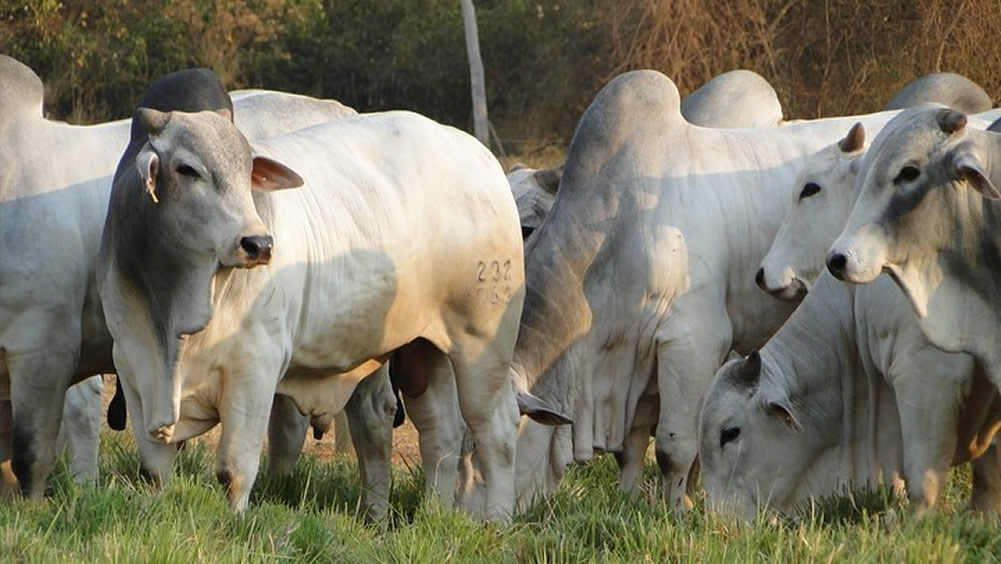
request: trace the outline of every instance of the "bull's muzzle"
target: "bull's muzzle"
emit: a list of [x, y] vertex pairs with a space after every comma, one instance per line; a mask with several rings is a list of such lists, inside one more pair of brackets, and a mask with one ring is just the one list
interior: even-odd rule
[[831, 274], [839, 280], [845, 281], [846, 270], [847, 266], [847, 256], [840, 252], [831, 252], [828, 256], [826, 261], [827, 267]]
[[246, 254], [247, 258], [247, 266], [252, 266], [269, 263], [271, 259], [273, 244], [273, 238], [269, 235], [262, 236], [251, 236], [240, 238], [240, 246]]

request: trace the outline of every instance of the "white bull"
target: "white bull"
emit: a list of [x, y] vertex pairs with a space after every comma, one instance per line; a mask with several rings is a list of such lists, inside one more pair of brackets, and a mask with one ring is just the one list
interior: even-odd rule
[[[462, 416], [472, 433], [487, 486], [485, 518], [509, 520], [513, 507], [514, 436], [518, 412], [508, 372], [524, 293], [522, 247], [515, 206], [498, 162], [469, 135], [406, 112], [365, 115], [312, 127], [251, 147], [225, 118], [211, 112], [191, 114], [140, 109], [137, 114], [149, 137], [146, 145], [127, 151], [114, 186], [98, 264], [98, 285], [114, 342], [115, 360], [124, 381], [138, 441], [146, 461], [163, 463], [157, 470], [164, 476], [176, 443], [222, 423], [217, 469], [236, 511], [245, 508], [257, 469], [266, 418], [261, 415], [276, 391], [291, 397], [305, 414], [336, 413], [355, 384], [380, 366], [394, 349], [406, 348], [404, 389], [455, 385]], [[437, 485], [444, 501], [452, 501], [455, 465]], [[458, 418], [454, 401], [435, 406], [447, 426]], [[251, 197], [251, 188], [270, 191], [305, 184], [302, 189]], [[383, 512], [386, 500], [367, 498], [362, 503]], [[434, 470], [435, 459], [425, 456], [422, 440], [424, 467]]]

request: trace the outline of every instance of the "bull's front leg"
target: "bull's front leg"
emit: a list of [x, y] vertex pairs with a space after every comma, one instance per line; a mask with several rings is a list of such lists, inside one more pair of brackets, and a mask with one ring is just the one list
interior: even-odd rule
[[[425, 479], [425, 492], [428, 497], [436, 496], [445, 508], [453, 508], [458, 474], [459, 459], [465, 427], [460, 411], [454, 376], [447, 357], [438, 350], [424, 350], [427, 379], [427, 387], [415, 395], [407, 384], [400, 385], [407, 412], [418, 432], [419, 446]], [[406, 358], [394, 357], [391, 362], [397, 365], [393, 368], [406, 379], [411, 367], [407, 366]]]
[[291, 398], [280, 394], [276, 394], [271, 408], [267, 432], [268, 436], [268, 463], [267, 472], [274, 474], [291, 474], [294, 470], [305, 442], [305, 435], [310, 423], [310, 416], [302, 415]]
[[357, 386], [345, 407], [349, 430], [358, 462], [362, 485], [361, 504], [367, 518], [378, 523], [386, 523], [389, 504], [393, 423], [397, 407], [396, 399], [391, 388], [387, 363], [378, 370], [361, 381]]
[[657, 397], [644, 397], [639, 400], [632, 425], [625, 437], [622, 453], [616, 453], [616, 460], [619, 466], [619, 488], [633, 495], [639, 495], [641, 487], [646, 454], [649, 445], [652, 428], [656, 425], [658, 404]]
[[218, 412], [222, 429], [217, 453], [216, 476], [225, 489], [232, 509], [240, 513], [248, 507], [250, 493], [259, 468], [261, 451], [266, 433], [276, 385], [275, 370], [270, 372], [253, 370], [240, 374], [230, 373], [224, 385]]
[[664, 498], [672, 509], [686, 510], [691, 508], [692, 502], [687, 493], [689, 477], [697, 454], [697, 411], [701, 398], [719, 365], [724, 352], [730, 348], [731, 334], [729, 319], [724, 314], [712, 315], [712, 307], [696, 307], [692, 310], [697, 312], [701, 309], [704, 313], [697, 315], [676, 315], [672, 324], [674, 331], [669, 330], [658, 334], [657, 349], [657, 377], [660, 406], [658, 422], [655, 433], [655, 452], [657, 462], [662, 474]]
[[125, 358], [116, 357], [116, 366], [119, 371], [118, 385], [123, 392], [130, 420], [131, 420], [135, 439], [139, 451], [140, 461], [140, 471], [144, 478], [157, 486], [163, 486], [169, 481], [173, 468], [173, 463], [177, 450], [175, 445], [167, 444], [151, 436], [144, 424], [143, 404], [140, 396], [132, 386], [129, 378], [121, 376], [127, 367]]
[[90, 483], [96, 481], [98, 474], [98, 460], [100, 436], [100, 424], [103, 417], [103, 376], [97, 375], [86, 379], [70, 387], [67, 391], [63, 414], [63, 424], [60, 437], [65, 435], [70, 451], [70, 468], [74, 481], [78, 483]]
[[[945, 485], [949, 468], [956, 451], [959, 416], [963, 394], [955, 374], [971, 373], [971, 367], [958, 366], [954, 371], [927, 373], [928, 359], [923, 359], [921, 353], [897, 363], [892, 372], [902, 372], [898, 375], [891, 375], [899, 414], [903, 444], [904, 477], [909, 498], [921, 511], [929, 509], [935, 505], [940, 489]], [[928, 394], [928, 389], [940, 388], [942, 393]], [[933, 364], [937, 360], [933, 358], [929, 361]]]

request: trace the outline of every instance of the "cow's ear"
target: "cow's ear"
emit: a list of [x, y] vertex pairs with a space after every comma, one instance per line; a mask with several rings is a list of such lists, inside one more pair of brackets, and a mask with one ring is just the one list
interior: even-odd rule
[[546, 425], [556, 425], [573, 424], [572, 418], [562, 412], [547, 402], [529, 392], [522, 390], [516, 390], [516, 397], [520, 415], [526, 415], [537, 422]]
[[154, 203], [158, 203], [158, 199], [155, 191], [156, 185], [156, 178], [159, 167], [159, 158], [151, 143], [147, 142], [139, 152], [136, 157], [135, 163], [144, 185], [145, 191], [150, 197]]
[[304, 180], [295, 172], [279, 162], [263, 156], [254, 156], [251, 177], [253, 190], [266, 192], [299, 187], [304, 184]]
[[786, 399], [779, 401], [773, 400], [768, 402], [765, 409], [768, 415], [777, 418], [791, 429], [797, 432], [802, 432], [802, 426], [795, 417]]
[[865, 131], [861, 122], [857, 122], [852, 127], [844, 139], [838, 142], [839, 147], [843, 153], [853, 153], [863, 149], [865, 140]]
[[539, 170], [534, 173], [534, 177], [541, 188], [550, 194], [556, 194], [562, 176], [564, 165], [563, 164], [552, 168]]
[[996, 200], [1001, 199], [1001, 192], [995, 187], [986, 173], [978, 158], [970, 150], [964, 150], [955, 156], [954, 164], [958, 178], [966, 180], [972, 188], [978, 192], [985, 198], [989, 200]]

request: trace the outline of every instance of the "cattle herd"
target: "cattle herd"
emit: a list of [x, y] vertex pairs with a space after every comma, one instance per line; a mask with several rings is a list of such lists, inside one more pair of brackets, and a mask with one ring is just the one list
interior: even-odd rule
[[652, 436], [666, 503], [685, 511], [697, 468], [711, 509], [754, 519], [761, 511], [794, 514], [805, 502], [846, 488], [888, 483], [922, 510], [933, 507], [950, 465], [973, 462], [972, 509], [1001, 513], [1001, 455], [993, 444], [1001, 415], [1001, 167], [1001, 141], [990, 99], [979, 86], [954, 73], [933, 73], [910, 82], [879, 113], [787, 122], [773, 87], [750, 70], [723, 73], [682, 100], [672, 80], [653, 70], [623, 73], [602, 88], [580, 119], [563, 164], [545, 170], [515, 167], [506, 177], [494, 155], [469, 135], [411, 112], [359, 113], [335, 101], [265, 90], [225, 91], [215, 73], [201, 68], [175, 72], [151, 83], [130, 120], [77, 127], [44, 118], [42, 80], [23, 63], [0, 57], [0, 464], [4, 488], [39, 498], [65, 441], [74, 480], [96, 480], [102, 373], [116, 373], [119, 395], [111, 410], [128, 410], [144, 474], [157, 484], [169, 479], [178, 445], [221, 424], [215, 469], [235, 512], [246, 509], [266, 439], [270, 472], [291, 472], [311, 423], [318, 434], [343, 411], [358, 458], [365, 516], [377, 522], [388, 516], [393, 425], [404, 408], [418, 431], [427, 495], [484, 519], [503, 522], [554, 491], [569, 465], [613, 452], [623, 491], [638, 492]]

